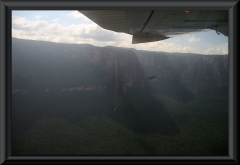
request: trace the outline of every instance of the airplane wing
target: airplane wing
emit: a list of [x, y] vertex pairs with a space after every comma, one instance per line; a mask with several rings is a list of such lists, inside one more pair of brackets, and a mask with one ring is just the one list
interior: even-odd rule
[[228, 11], [223, 10], [219, 11], [215, 10], [193, 10], [195, 11], [187, 10], [175, 10], [171, 11], [163, 10], [160, 11], [156, 10], [137, 10], [133, 11], [129, 10], [104, 10], [96, 10], [88, 11], [79, 11], [91, 20], [103, 28], [106, 29], [117, 32], [123, 32], [132, 35], [132, 44], [149, 42], [158, 41], [181, 35], [188, 33], [193, 33], [203, 31], [211, 30], [215, 30], [217, 34], [221, 33], [228, 37]]

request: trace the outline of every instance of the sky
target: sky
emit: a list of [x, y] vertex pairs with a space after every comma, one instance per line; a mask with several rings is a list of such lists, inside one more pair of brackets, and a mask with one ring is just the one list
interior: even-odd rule
[[140, 50], [186, 53], [193, 53], [209, 55], [214, 55], [218, 54], [221, 55], [228, 54], [228, 37], [221, 34], [219, 35], [213, 30], [191, 34], [187, 34], [164, 40], [155, 42], [135, 44], [131, 44], [132, 40], [132, 36], [125, 33], [119, 33], [103, 29], [79, 12], [71, 10], [60, 11], [34, 10], [25, 11], [23, 10], [12, 10], [12, 37], [24, 39], [47, 41], [62, 43], [78, 43], [76, 44], [86, 43], [97, 46], [110, 46], [132, 48]]

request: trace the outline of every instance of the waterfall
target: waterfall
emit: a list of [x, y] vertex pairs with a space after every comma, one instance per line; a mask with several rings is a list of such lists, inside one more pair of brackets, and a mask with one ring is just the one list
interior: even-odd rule
[[115, 96], [114, 101], [115, 105], [114, 112], [117, 108], [117, 101], [116, 101], [118, 93], [118, 58], [116, 53], [115, 60], [115, 78], [116, 82], [115, 87]]
[[115, 94], [117, 97], [118, 93], [118, 58], [116, 53], [115, 64], [115, 73], [116, 71], [115, 76], [116, 83], [115, 90]]

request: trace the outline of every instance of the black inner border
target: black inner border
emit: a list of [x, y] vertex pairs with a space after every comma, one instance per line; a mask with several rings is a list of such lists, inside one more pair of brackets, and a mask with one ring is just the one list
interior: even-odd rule
[[[32, 0], [0, 0], [0, 77], [0, 134], [0, 163], [7, 164], [74, 164], [83, 163], [106, 164], [119, 163], [142, 164], [157, 164], [155, 163], [171, 164], [238, 164], [238, 122], [237, 113], [238, 107], [237, 102], [238, 92], [237, 88], [238, 80], [237, 68], [238, 50], [238, 16], [239, 0], [197, 0], [193, 1], [187, 0], [167, 0], [151, 1], [116, 0], [114, 1], [108, 0], [44, 0], [30, 1]], [[107, 157], [103, 156], [99, 157], [95, 157], [91, 156], [87, 157], [59, 156], [54, 157], [46, 156], [36, 157], [27, 156], [23, 157], [17, 156], [15, 157], [11, 156], [11, 147], [10, 142], [11, 132], [10, 128], [11, 118], [11, 36], [11, 10], [78, 10], [86, 10], [103, 10], [107, 9], [114, 10], [119, 9], [126, 10], [130, 9], [141, 10], [145, 9], [158, 10], [218, 10], [229, 10], [229, 73], [230, 71], [229, 87], [229, 156], [221, 157], [200, 157], [202, 156], [194, 157], [182, 156], [177, 157], [173, 156], [156, 157], [151, 156], [131, 157]]]

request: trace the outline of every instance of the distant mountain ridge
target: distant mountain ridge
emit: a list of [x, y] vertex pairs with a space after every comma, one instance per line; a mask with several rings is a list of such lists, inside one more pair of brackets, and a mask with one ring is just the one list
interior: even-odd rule
[[[142, 51], [134, 51], [137, 55], [145, 74], [145, 84], [149, 87], [150, 91], [155, 92], [159, 92], [184, 102], [195, 98], [191, 92], [187, 91], [185, 87], [189, 86], [202, 85], [206, 84], [209, 85], [216, 86], [221, 89], [228, 90], [228, 56], [222, 55], [204, 55], [194, 54], [162, 53]], [[155, 81], [146, 81], [146, 78], [150, 76], [156, 76]]]
[[[194, 95], [184, 87], [193, 84], [210, 84], [224, 89], [228, 89], [228, 56], [218, 55], [211, 56], [192, 54], [185, 54], [156, 52], [147, 51], [143, 51], [132, 49], [116, 48], [111, 46], [103, 47], [97, 47], [87, 44], [65, 44], [40, 41], [32, 41], [12, 38], [13, 49], [12, 53], [13, 59], [13, 71], [17, 71], [18, 73], [13, 72], [13, 80], [17, 79], [18, 85], [13, 84], [13, 89], [32, 91], [37, 89], [42, 90], [51, 90], [55, 89], [62, 90], [69, 88], [83, 88], [100, 89], [104, 89], [113, 94], [117, 92], [119, 94], [126, 93], [130, 87], [139, 87], [146, 88], [152, 92], [158, 92], [184, 102], [188, 100], [194, 99]], [[53, 82], [58, 81], [54, 86], [44, 81], [36, 87], [36, 83], [30, 83], [36, 81], [41, 82], [42, 76]], [[146, 79], [151, 76], [157, 77], [152, 81]], [[40, 66], [44, 66], [42, 71], [35, 69]], [[65, 77], [67, 81], [59, 80], [59, 77]], [[26, 65], [26, 60], [32, 62]]]
[[[76, 88], [81, 86], [101, 88], [102, 85], [107, 91], [111, 92], [116, 90], [116, 78], [118, 78], [119, 89], [118, 93], [124, 93], [131, 87], [144, 87], [144, 74], [139, 61], [137, 57], [133, 51], [125, 50], [118, 50], [110, 48], [100, 48], [89, 45], [82, 45], [60, 44], [38, 41], [21, 40], [13, 38], [13, 50], [12, 54], [13, 58], [13, 82], [19, 82], [18, 85], [13, 84], [13, 89], [24, 89], [29, 88], [43, 90], [47, 89], [51, 90], [56, 89]], [[43, 82], [37, 86], [34, 81]], [[59, 80], [59, 77], [65, 77], [65, 80]], [[47, 78], [48, 81], [42, 81], [43, 77]], [[50, 84], [47, 82], [57, 82], [57, 84]], [[39, 67], [43, 67], [42, 70], [38, 70]], [[116, 77], [116, 69], [118, 69], [118, 73]], [[117, 57], [118, 59], [116, 64]]]

